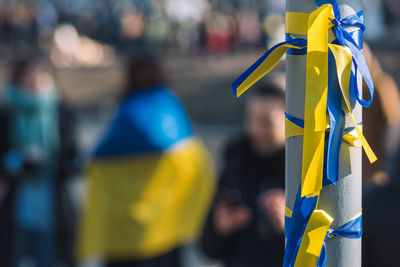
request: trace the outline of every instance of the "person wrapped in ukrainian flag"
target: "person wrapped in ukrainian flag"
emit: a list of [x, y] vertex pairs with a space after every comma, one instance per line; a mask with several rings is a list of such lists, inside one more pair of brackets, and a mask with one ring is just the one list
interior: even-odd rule
[[164, 86], [164, 80], [160, 65], [155, 56], [146, 51], [129, 56], [126, 69], [127, 86], [118, 107], [117, 114], [94, 152], [93, 158], [87, 170], [87, 186], [86, 197], [81, 219], [78, 241], [78, 254], [80, 259], [102, 258], [108, 267], [121, 266], [169, 266], [180, 267], [180, 247], [195, 240], [201, 232], [204, 220], [214, 193], [215, 175], [212, 161], [201, 141], [195, 138], [190, 121], [182, 105], [175, 95]]

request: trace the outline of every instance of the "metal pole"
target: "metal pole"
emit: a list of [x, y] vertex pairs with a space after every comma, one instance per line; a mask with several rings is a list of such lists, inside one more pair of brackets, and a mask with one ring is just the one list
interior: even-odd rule
[[[341, 148], [340, 155], [339, 180], [337, 185], [327, 186], [322, 190], [319, 203], [319, 208], [324, 210], [334, 218], [333, 228], [339, 227], [358, 213], [361, 209], [362, 186], [361, 169], [361, 148], [357, 147], [349, 147], [348, 144], [343, 142]], [[294, 55], [287, 55], [286, 72], [287, 76], [286, 87], [286, 109], [287, 113], [295, 116], [304, 119], [305, 80], [306, 78], [306, 56]], [[361, 267], [361, 239], [352, 239], [336, 237], [327, 241], [327, 249], [328, 267]], [[301, 178], [301, 171], [303, 136], [298, 136], [287, 139], [286, 144], [286, 203], [288, 207], [292, 209], [294, 204], [295, 198]], [[287, 0], [286, 5], [286, 11], [291, 12], [295, 12], [310, 13], [316, 9], [315, 0]], [[362, 9], [361, 0], [337, 0], [342, 16], [345, 17], [356, 13]], [[353, 111], [357, 120], [360, 123], [362, 116], [361, 107], [357, 104]], [[347, 118], [346, 127], [351, 125], [349, 118]], [[358, 82], [360, 87], [362, 82]]]

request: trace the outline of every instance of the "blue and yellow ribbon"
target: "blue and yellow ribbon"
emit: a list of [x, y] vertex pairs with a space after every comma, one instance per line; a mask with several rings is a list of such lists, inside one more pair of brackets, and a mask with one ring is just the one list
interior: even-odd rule
[[[287, 139], [296, 136], [300, 136], [304, 135], [304, 120], [299, 119], [285, 113], [285, 138]], [[346, 127], [343, 132], [342, 140], [349, 144], [350, 146], [355, 147], [361, 147], [361, 139], [356, 130], [355, 127]], [[360, 128], [362, 130], [363, 123], [362, 122], [357, 124]], [[326, 133], [328, 133], [330, 129], [329, 125], [327, 125], [326, 129]]]
[[[351, 68], [352, 64], [358, 67], [371, 92], [371, 99], [367, 101], [357, 98], [361, 105], [367, 106], [373, 97], [373, 83], [366, 63], [359, 48], [354, 46], [355, 42], [350, 35], [343, 28], [341, 23], [335, 16], [334, 5], [325, 4], [310, 14], [288, 12], [286, 18], [288, 34], [307, 34], [307, 40], [302, 38], [290, 39], [273, 47], [254, 64], [233, 83], [233, 91], [238, 97], [242, 94], [252, 85], [260, 79], [273, 68], [288, 49], [303, 49], [307, 46], [307, 71], [306, 86], [305, 119], [303, 146], [307, 148], [303, 150], [302, 171], [302, 184], [301, 195], [306, 196], [317, 194], [322, 188], [324, 163], [325, 131], [327, 121], [326, 110], [331, 111], [334, 105], [329, 105], [332, 98], [328, 98], [328, 69], [329, 63], [327, 50], [331, 51], [336, 63], [337, 74], [343, 101], [346, 105], [345, 112], [350, 114], [362, 146], [370, 161], [374, 162], [376, 157], [362, 133], [355, 120], [353, 115], [350, 98], [350, 85], [352, 73]], [[338, 165], [333, 165], [328, 159], [326, 167], [330, 170], [329, 180], [334, 181], [337, 174]], [[331, 138], [328, 149], [332, 154], [338, 155], [340, 144], [330, 145], [337, 139]], [[338, 36], [337, 41], [343, 45], [333, 44], [329, 37], [329, 31], [332, 27]], [[334, 113], [329, 112], [329, 118], [332, 129], [344, 123], [343, 118], [341, 123], [334, 124]], [[346, 26], [352, 25], [359, 26], [359, 22], [352, 18], [343, 20]], [[353, 84], [352, 89], [357, 97], [358, 88]], [[307, 29], [301, 24], [307, 21]], [[335, 132], [340, 136], [340, 131]], [[300, 23], [295, 23], [298, 19]]]
[[[314, 210], [309, 217], [307, 224], [303, 223], [304, 230], [301, 234], [301, 237], [296, 258], [288, 257], [286, 258], [292, 258], [292, 263], [283, 266], [310, 266], [325, 267], [327, 263], [326, 242], [330, 239], [339, 236], [352, 239], [359, 239], [362, 235], [362, 213], [361, 211], [356, 215], [350, 219], [344, 224], [338, 228], [334, 229], [330, 228], [333, 221], [333, 218], [325, 212], [321, 210]], [[290, 208], [286, 207], [285, 214], [285, 230], [291, 229], [292, 223], [296, 220], [292, 220], [293, 212]], [[287, 238], [289, 234], [285, 232]]]
[[[352, 110], [356, 100], [362, 107], [368, 107], [372, 102], [374, 94], [374, 85], [365, 59], [361, 51], [362, 47], [362, 32], [366, 29], [362, 23], [362, 12], [342, 19], [336, 0], [316, 0], [318, 8], [310, 14], [293, 12], [286, 12], [286, 41], [275, 46], [266, 53], [237, 79], [232, 85], [233, 93], [238, 97], [265, 75], [276, 65], [285, 53], [293, 55], [307, 55], [306, 76], [306, 88], [304, 120], [286, 114], [286, 138], [303, 134], [302, 176], [293, 211], [287, 208], [285, 233], [287, 240], [284, 262], [284, 266], [327, 266], [325, 242], [329, 239], [337, 235], [350, 238], [361, 238], [361, 213], [341, 227], [335, 230], [330, 229], [333, 218], [323, 210], [318, 209], [318, 201], [321, 189], [327, 184], [336, 184], [338, 178], [339, 160], [339, 152], [343, 140], [353, 146], [362, 146], [371, 163], [377, 159], [371, 148], [363, 135], [361, 124], [357, 124]], [[366, 100], [360, 97], [357, 81], [357, 73], [360, 73], [369, 90], [370, 99]], [[354, 126], [345, 128], [345, 117], [347, 113], [351, 119]], [[353, 28], [351, 32], [346, 31], [349, 27]], [[297, 36], [307, 36], [305, 39]], [[337, 70], [331, 71], [332, 66]]]
[[305, 39], [294, 39], [283, 42], [276, 45], [269, 50], [238, 78], [233, 82], [232, 86], [233, 94], [238, 97], [242, 95], [245, 91], [253, 85], [264, 76], [273, 69], [285, 53], [290, 49], [302, 49], [306, 47], [307, 43]]

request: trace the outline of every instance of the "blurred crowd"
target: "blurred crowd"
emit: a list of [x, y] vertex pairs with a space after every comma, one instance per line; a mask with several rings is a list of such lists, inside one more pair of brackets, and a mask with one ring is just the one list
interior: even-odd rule
[[[196, 241], [203, 256], [218, 260], [228, 267], [253, 266], [281, 266], [284, 248], [285, 178], [285, 126], [284, 122], [285, 96], [283, 87], [271, 82], [262, 84], [247, 97], [245, 121], [242, 130], [229, 138], [224, 147], [218, 173], [207, 149], [198, 137], [180, 100], [167, 86], [162, 64], [154, 54], [145, 49], [136, 49], [124, 56], [123, 84], [112, 119], [90, 151], [79, 151], [76, 127], [76, 114], [62, 99], [50, 61], [40, 53], [30, 54], [13, 64], [8, 81], [3, 91], [0, 113], [1, 132], [0, 153], [0, 266], [57, 266], [62, 263], [66, 266], [74, 266], [78, 263], [99, 258], [106, 266], [187, 266], [182, 261], [184, 246]], [[365, 265], [384, 262], [394, 263], [381, 249], [373, 249], [374, 244], [382, 242], [391, 244], [393, 235], [376, 234], [393, 228], [381, 228], [382, 218], [393, 215], [390, 226], [395, 226], [398, 219], [397, 213], [375, 214], [385, 209], [395, 209], [400, 199], [398, 183], [398, 170], [399, 138], [398, 131], [400, 123], [400, 99], [398, 89], [392, 77], [383, 71], [374, 55], [366, 45], [366, 53], [377, 88], [376, 105], [364, 117], [366, 135], [381, 160], [376, 166], [364, 169], [366, 241]], [[79, 173], [84, 177], [83, 198], [76, 209], [66, 184]], [[80, 157], [82, 153], [89, 155], [86, 159]]]
[[[194, 51], [201, 48], [211, 52], [222, 52], [231, 50], [240, 45], [263, 45], [269, 37], [277, 36], [274, 28], [271, 23], [275, 25], [283, 24], [284, 1], [212, 1], [200, 0], [188, 1], [182, 0], [148, 1], [108, 1], [76, 1], [73, 6], [66, 1], [43, 0], [34, 2], [24, 1], [3, 2], [1, 12], [2, 41], [14, 45], [31, 44], [35, 43], [42, 46], [48, 45], [48, 40], [60, 25], [69, 24], [78, 34], [102, 43], [108, 44], [123, 50], [128, 46], [143, 46], [147, 44], [151, 44], [157, 47], [178, 49], [185, 51]], [[268, 26], [263, 25], [268, 21]]]
[[[2, 266], [56, 266], [60, 264], [73, 267], [78, 262], [99, 258], [107, 266], [182, 266], [182, 251], [186, 244], [199, 240], [205, 254], [230, 266], [242, 266], [249, 262], [254, 266], [279, 266], [282, 262], [284, 222], [284, 115], [285, 97], [283, 88], [270, 84], [261, 87], [248, 98], [245, 129], [227, 144], [221, 171], [221, 179], [217, 179], [214, 164], [204, 144], [196, 135], [190, 120], [180, 100], [166, 85], [164, 73], [156, 56], [149, 51], [136, 49], [125, 56], [124, 83], [113, 118], [92, 149], [87, 163], [78, 155], [75, 115], [60, 96], [50, 63], [41, 54], [30, 54], [15, 63], [10, 73], [10, 79], [3, 92], [1, 113], [0, 174], [1, 203], [0, 210], [0, 258]], [[73, 208], [71, 196], [67, 191], [67, 182], [84, 168], [85, 188], [79, 210]]]
[[[187, 1], [181, 0], [169, 1], [77, 1], [72, 5], [65, 1], [56, 1], [44, 0], [42, 1], [18, 1], [2, 2], [1, 15], [1, 42], [15, 47], [35, 44], [45, 48], [52, 44], [53, 35], [56, 40], [58, 31], [65, 32], [65, 26], [68, 25], [69, 29], [75, 36], [70, 33], [68, 43], [78, 42], [76, 38], [80, 37], [103, 44], [111, 45], [120, 51], [132, 46], [144, 46], [150, 44], [156, 47], [177, 49], [185, 51], [195, 51], [201, 47], [211, 52], [221, 52], [228, 51], [241, 44], [257, 45], [264, 44], [265, 31], [263, 31], [262, 22], [266, 14], [266, 4], [257, 3], [261, 8], [256, 13], [255, 4], [244, 1], [215, 1], [211, 3], [204, 0]], [[273, 10], [282, 17], [285, 8], [279, 7]], [[65, 45], [66, 40], [61, 40], [61, 46]], [[284, 19], [280, 18], [276, 23], [282, 23]]]
[[[255, 0], [251, 1], [241, 0], [195, 0], [191, 1], [181, 0], [148, 0], [144, 1], [132, 0], [122, 0], [118, 1], [104, 0], [99, 1], [89, 0], [76, 1], [72, 4], [64, 0], [49, 0], [31, 1], [25, 0], [0, 2], [0, 41], [3, 48], [25, 48], [33, 45], [52, 50], [52, 58], [55, 64], [71, 66], [78, 64], [94, 65], [108, 62], [112, 56], [111, 46], [121, 51], [133, 46], [143, 47], [149, 45], [160, 48], [191, 52], [201, 51], [215, 53], [231, 51], [238, 48], [271, 45], [283, 40], [285, 0]], [[369, 42], [379, 43], [380, 38], [387, 38], [387, 45], [398, 43], [398, 26], [400, 22], [399, 2], [392, 0], [364, 0], [366, 22], [368, 29], [366, 37]]]
[[[284, 74], [266, 80], [245, 97], [244, 114], [237, 131], [223, 136], [218, 149], [211, 147], [208, 138], [199, 134], [187, 109], [193, 102], [183, 101], [169, 85], [162, 55], [176, 52], [203, 57], [211, 57], [268, 46], [281, 41], [284, 35], [285, 1], [272, 0], [178, 0], [80, 1], [42, 0], [38, 1], [0, 1], [0, 62], [6, 69], [0, 104], [0, 267], [26, 267], [75, 266], [96, 260], [109, 267], [137, 266], [142, 267], [218, 266], [235, 267], [282, 266], [284, 248], [285, 180], [285, 105]], [[397, 210], [400, 203], [400, 174], [399, 170], [400, 146], [400, 97], [396, 79], [383, 69], [377, 57], [366, 44], [364, 51], [376, 88], [376, 98], [373, 105], [364, 112], [364, 129], [366, 137], [380, 160], [375, 165], [363, 164], [365, 232], [363, 262], [364, 266], [395, 266], [396, 244], [400, 234], [396, 227], [400, 220]], [[120, 88], [113, 88], [115, 104], [108, 111], [110, 120], [102, 126], [102, 134], [90, 135], [90, 146], [81, 146], [82, 135], [78, 128], [84, 114], [67, 101], [56, 74], [64, 69], [88, 69], [106, 66], [106, 72], [118, 68]], [[400, 5], [396, 0], [366, 1], [365, 15], [372, 29], [365, 37], [373, 44], [391, 35], [387, 43], [399, 46], [397, 34], [400, 21]], [[184, 261], [187, 245], [193, 243], [202, 263]], [[76, 180], [80, 185], [79, 194], [71, 193], [70, 184]], [[205, 113], [210, 112], [206, 102], [200, 109]], [[230, 90], [212, 84], [212, 90]], [[185, 83], [188, 91], [194, 85]], [[89, 124], [87, 131], [95, 131]], [[84, 90], [84, 84], [75, 90]]]

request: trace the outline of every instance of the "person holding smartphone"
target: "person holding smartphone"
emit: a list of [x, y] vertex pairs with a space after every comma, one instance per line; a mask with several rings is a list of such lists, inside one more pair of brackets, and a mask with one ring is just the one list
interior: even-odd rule
[[273, 84], [268, 84], [261, 87], [250, 96], [247, 105], [245, 133], [227, 145], [224, 156], [224, 164], [216, 200], [203, 234], [201, 245], [205, 254], [212, 258], [221, 260], [227, 267], [246, 266], [281, 266], [284, 252], [284, 205], [285, 155], [284, 146], [285, 142], [284, 125], [285, 96], [283, 90]]

